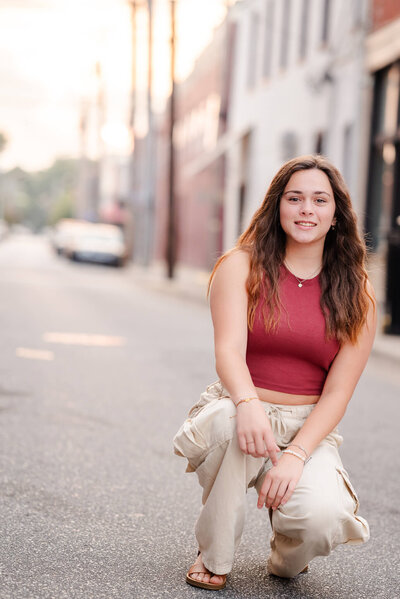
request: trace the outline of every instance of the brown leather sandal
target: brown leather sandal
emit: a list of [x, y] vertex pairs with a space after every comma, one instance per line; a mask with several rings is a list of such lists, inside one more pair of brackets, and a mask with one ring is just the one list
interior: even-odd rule
[[[197, 580], [193, 579], [190, 575], [196, 573], [209, 573], [212, 578], [215, 574], [208, 570], [203, 563], [203, 569], [197, 564], [192, 565], [186, 575], [186, 582], [191, 585], [196, 587], [201, 588], [208, 590], [220, 590], [226, 587], [226, 575], [216, 575], [217, 576], [223, 576], [225, 577], [223, 582], [219, 584], [210, 583]], [[200, 552], [199, 550], [198, 555], [199, 557]]]
[[300, 574], [305, 573], [307, 573], [309, 569], [309, 568], [308, 564], [300, 573]]

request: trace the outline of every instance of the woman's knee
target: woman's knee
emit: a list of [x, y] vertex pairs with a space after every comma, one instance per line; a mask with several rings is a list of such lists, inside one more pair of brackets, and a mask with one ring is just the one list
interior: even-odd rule
[[316, 548], [319, 555], [327, 555], [331, 551], [336, 531], [338, 527], [341, 517], [340, 506], [328, 497], [321, 497], [317, 498], [311, 497], [306, 501], [294, 508], [290, 506], [290, 502], [282, 509], [276, 511], [273, 515], [273, 528], [279, 533], [291, 538], [307, 543], [313, 544]]
[[313, 543], [318, 549], [319, 555], [328, 555], [332, 548], [334, 541], [335, 535], [339, 525], [341, 514], [340, 510], [337, 505], [333, 501], [327, 500], [328, 501], [311, 504], [305, 520], [304, 536], [304, 540]]

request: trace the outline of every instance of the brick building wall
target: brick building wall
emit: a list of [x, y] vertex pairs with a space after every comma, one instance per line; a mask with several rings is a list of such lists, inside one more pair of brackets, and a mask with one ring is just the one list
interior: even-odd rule
[[[176, 85], [175, 105], [176, 109], [174, 133], [175, 169], [176, 238], [177, 260], [180, 264], [202, 269], [211, 269], [216, 259], [222, 253], [222, 239], [223, 197], [225, 170], [225, 158], [218, 150], [218, 143], [224, 131], [225, 121], [221, 112], [227, 108], [225, 63], [227, 55], [226, 32], [223, 25], [215, 33], [212, 41], [197, 61], [191, 74], [183, 81]], [[169, 117], [167, 109], [159, 131], [158, 142], [156, 212], [154, 257], [161, 261], [165, 256], [167, 222], [168, 218], [168, 157], [169, 153], [168, 130], [168, 121]]]
[[374, 31], [389, 23], [395, 19], [400, 17], [400, 0], [375, 0], [372, 4], [372, 28]]

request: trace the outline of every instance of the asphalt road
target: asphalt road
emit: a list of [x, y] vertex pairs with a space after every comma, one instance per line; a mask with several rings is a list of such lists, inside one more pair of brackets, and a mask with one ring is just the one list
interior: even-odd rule
[[[43, 238], [19, 236], [0, 243], [0, 319], [1, 327], [0, 398], [1, 470], [0, 599], [179, 599], [208, 597], [210, 593], [187, 586], [184, 581], [185, 572], [196, 554], [193, 526], [200, 504], [200, 492], [194, 474], [184, 474], [185, 462], [172, 454], [171, 438], [204, 387], [215, 379], [212, 350], [212, 330], [206, 305], [177, 296], [165, 285], [146, 285], [136, 280], [133, 270], [69, 263], [53, 255]], [[361, 499], [361, 515], [371, 523], [371, 541], [360, 547], [338, 547], [331, 556], [313, 560], [309, 573], [288, 581], [270, 577], [265, 572], [269, 533], [267, 512], [256, 510], [256, 493], [248, 493], [248, 516], [245, 532], [227, 588], [217, 595], [229, 598], [390, 599], [400, 598], [399, 452], [397, 419], [400, 415], [400, 364], [372, 357], [340, 428], [344, 438], [342, 458]]]

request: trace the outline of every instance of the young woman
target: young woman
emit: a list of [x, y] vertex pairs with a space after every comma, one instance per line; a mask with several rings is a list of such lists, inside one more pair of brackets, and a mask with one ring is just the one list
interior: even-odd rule
[[235, 247], [218, 260], [210, 278], [210, 301], [215, 337], [216, 370], [220, 380], [207, 388], [174, 438], [175, 452], [189, 459], [188, 471], [196, 471], [203, 490], [203, 506], [196, 525], [199, 553], [186, 578], [189, 585], [216, 590], [224, 587], [243, 530], [246, 489], [254, 485], [258, 493], [257, 508], [268, 507], [272, 527], [271, 550], [266, 569], [272, 574], [290, 578], [308, 569], [309, 562], [317, 555], [327, 555], [338, 543], [363, 543], [369, 539], [368, 523], [358, 515], [358, 499], [337, 452], [342, 439], [336, 428], [344, 413], [369, 356], [376, 328], [375, 299], [365, 268], [365, 247], [357, 230], [356, 218], [345, 183], [337, 169], [322, 156], [305, 156], [286, 162], [275, 176], [260, 207]]

